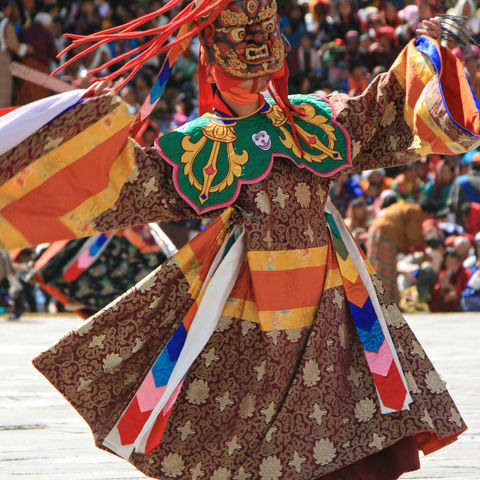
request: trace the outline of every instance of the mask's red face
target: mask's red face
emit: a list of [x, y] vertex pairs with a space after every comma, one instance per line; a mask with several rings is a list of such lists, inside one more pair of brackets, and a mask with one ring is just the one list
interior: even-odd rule
[[200, 37], [207, 54], [207, 62], [212, 66], [214, 65], [224, 73], [237, 78], [255, 78], [275, 73], [281, 68], [285, 57], [285, 51], [281, 35], [277, 12], [277, 5], [275, 0], [242, 0], [231, 2], [215, 21], [213, 25], [204, 29]]

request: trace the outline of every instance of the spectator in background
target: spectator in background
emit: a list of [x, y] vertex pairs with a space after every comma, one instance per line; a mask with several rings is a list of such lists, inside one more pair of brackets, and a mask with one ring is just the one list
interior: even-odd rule
[[467, 202], [473, 202], [480, 203], [480, 154], [478, 151], [473, 157], [470, 166], [470, 173], [457, 177], [454, 181], [451, 187], [449, 196], [447, 200], [447, 204], [452, 212], [455, 214], [456, 222], [465, 227], [463, 220], [461, 209], [463, 204]]
[[337, 4], [338, 16], [333, 23], [333, 37], [335, 38], [344, 39], [347, 32], [351, 30], [361, 32], [362, 28], [360, 20], [354, 9], [353, 4], [348, 0], [339, 0]]
[[480, 228], [480, 203], [474, 202], [466, 202], [462, 205], [461, 210], [462, 223], [468, 232], [474, 236], [479, 232]]
[[380, 65], [384, 66], [387, 70], [393, 63], [393, 62], [397, 57], [401, 49], [399, 46], [398, 38], [393, 27], [387, 25], [381, 27], [376, 30], [376, 43], [371, 47], [370, 54], [370, 68]]
[[480, 71], [479, 60], [478, 56], [474, 53], [468, 53], [465, 57], [464, 62], [465, 68], [465, 72], [473, 91], [478, 98], [480, 98]]
[[357, 61], [350, 61], [349, 64], [349, 73], [342, 86], [342, 91], [346, 93], [351, 96], [360, 95], [367, 87], [369, 82], [368, 81], [366, 73], [366, 68], [361, 62]]
[[383, 190], [379, 196], [375, 198], [373, 205], [372, 218], [375, 219], [383, 214], [386, 208], [398, 202], [398, 197], [393, 190]]
[[8, 0], [0, 0], [0, 108], [8, 107], [12, 105], [13, 84], [13, 79], [9, 69], [12, 58], [12, 54], [21, 58], [28, 54], [33, 52], [33, 47], [25, 43], [20, 43], [15, 32], [15, 28], [10, 19], [12, 13], [11, 2]]
[[439, 312], [458, 311], [460, 307], [462, 293], [465, 289], [468, 281], [470, 277], [470, 273], [462, 266], [462, 262], [460, 254], [454, 248], [450, 248], [445, 251], [443, 268], [440, 272], [438, 281], [435, 285], [432, 293], [432, 297], [429, 303], [430, 310], [433, 312]]
[[330, 14], [332, 4], [331, 0], [310, 0], [309, 5], [309, 18], [311, 19], [310, 24], [306, 22], [307, 30], [311, 32], [315, 35], [315, 45], [319, 47], [329, 42], [333, 39], [333, 30], [332, 28], [333, 20]]
[[365, 231], [368, 229], [369, 223], [367, 205], [363, 197], [358, 197], [351, 201], [347, 209], [345, 219], [345, 223], [352, 232], [358, 229], [361, 229]]
[[375, 170], [371, 170], [363, 171], [361, 175], [362, 179], [360, 185], [362, 189], [365, 198], [368, 204], [372, 204], [377, 197], [385, 190], [390, 190], [393, 183], [393, 179], [386, 177], [384, 169], [377, 169]]
[[477, 233], [474, 238], [474, 254], [475, 260], [473, 265], [469, 270], [471, 275], [466, 287], [462, 293], [461, 300], [462, 311], [480, 311], [480, 233]]
[[425, 199], [418, 204], [408, 203], [396, 203], [385, 209], [384, 213], [375, 219], [369, 229], [367, 243], [367, 256], [374, 269], [383, 281], [385, 288], [391, 296], [392, 300], [398, 301], [397, 276], [397, 254], [402, 253], [407, 254], [412, 247], [418, 247], [424, 243], [424, 238], [422, 228], [422, 222], [428, 218], [432, 218], [437, 211], [437, 205], [433, 200]]
[[293, 49], [291, 53], [287, 56], [287, 61], [291, 76], [290, 81], [295, 91], [306, 94], [316, 90], [321, 86], [321, 79], [320, 75], [321, 69], [321, 62], [316, 50], [313, 45], [314, 39], [314, 35], [309, 32], [304, 32], [301, 37], [300, 45]]
[[[53, 23], [51, 15], [44, 12], [39, 12], [35, 16], [30, 26], [21, 32], [20, 37], [23, 42], [32, 46], [34, 51], [25, 56], [21, 61], [27, 66], [44, 73], [50, 74], [50, 62], [56, 60], [57, 52], [51, 30]], [[43, 86], [32, 83], [26, 80], [19, 80], [17, 86], [17, 91], [15, 103], [18, 105], [23, 105], [40, 99], [50, 95], [51, 91]]]
[[283, 33], [288, 40], [290, 44], [292, 49], [298, 46], [300, 42], [301, 37], [306, 30], [305, 19], [305, 13], [302, 6], [295, 3], [290, 3], [289, 8], [288, 15], [281, 18], [281, 24], [283, 28]]
[[422, 181], [418, 176], [417, 167], [416, 163], [412, 163], [402, 167], [402, 173], [396, 176], [392, 185], [392, 189], [401, 199], [406, 200], [418, 201], [422, 197], [423, 193], [424, 185]]
[[348, 205], [352, 199], [363, 196], [363, 192], [359, 184], [353, 176], [344, 173], [340, 174], [330, 191], [330, 196], [332, 201], [343, 217], [345, 217]]
[[430, 181], [425, 185], [424, 192], [424, 197], [431, 198], [436, 201], [440, 210], [446, 207], [451, 185], [453, 184], [454, 174], [454, 168], [447, 160], [443, 159], [435, 165], [434, 179]]
[[477, 15], [476, 8], [471, 0], [458, 0], [453, 9], [448, 13], [458, 16], [465, 16], [468, 20], [467, 25], [474, 37], [478, 40], [480, 33], [480, 20]]

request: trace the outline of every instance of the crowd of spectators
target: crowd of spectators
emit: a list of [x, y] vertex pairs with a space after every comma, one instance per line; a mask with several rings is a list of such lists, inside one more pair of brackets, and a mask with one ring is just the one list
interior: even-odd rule
[[[480, 153], [471, 152], [464, 156], [452, 157], [430, 156], [405, 167], [341, 175], [332, 187], [331, 196], [356, 238], [382, 276], [392, 296], [397, 299], [405, 310], [429, 309], [433, 311], [480, 310]], [[451, 13], [468, 17], [468, 27], [475, 39], [480, 39], [480, 20], [472, 0], [302, 0], [277, 0], [283, 32], [291, 47], [287, 59], [290, 72], [290, 93], [322, 93], [343, 92], [349, 95], [361, 94], [376, 75], [387, 70], [423, 20], [440, 13]], [[0, 107], [27, 103], [52, 93], [37, 85], [11, 77], [8, 66], [12, 59], [47, 74], [79, 51], [74, 49], [57, 60], [56, 55], [69, 43], [62, 33], [88, 34], [124, 23], [159, 8], [164, 2], [158, 0], [0, 0]], [[143, 146], [151, 145], [155, 137], [197, 117], [198, 108], [198, 42], [194, 41], [176, 64], [163, 96], [148, 122], [136, 137]], [[109, 42], [61, 71], [57, 78], [74, 86], [87, 87], [92, 80], [88, 71], [136, 46], [147, 39]], [[140, 73], [119, 92], [133, 116], [138, 111], [153, 84], [163, 58], [156, 58], [145, 65]], [[480, 94], [480, 49], [473, 45], [467, 52], [451, 42], [448, 47], [462, 60], [473, 91]], [[170, 15], [166, 14], [151, 21], [157, 26], [169, 21]], [[389, 251], [392, 255], [384, 266]]]

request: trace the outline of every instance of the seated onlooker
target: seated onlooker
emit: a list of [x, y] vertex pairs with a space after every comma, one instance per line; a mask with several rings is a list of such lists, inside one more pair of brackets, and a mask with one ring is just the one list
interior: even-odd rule
[[462, 293], [461, 300], [461, 306], [463, 311], [480, 311], [480, 233], [477, 233], [474, 239], [475, 261], [474, 265], [471, 267], [470, 272], [471, 276], [466, 287]]
[[461, 207], [461, 217], [462, 223], [466, 228], [470, 234], [475, 235], [479, 232], [480, 228], [480, 203], [474, 202], [465, 202]]
[[445, 251], [443, 268], [440, 272], [438, 281], [435, 285], [432, 293], [432, 297], [429, 303], [430, 310], [433, 312], [439, 312], [458, 311], [460, 308], [461, 296], [466, 287], [471, 274], [462, 266], [462, 262], [460, 254], [454, 248], [450, 248]]
[[434, 179], [426, 183], [424, 191], [425, 197], [434, 199], [438, 204], [440, 209], [445, 208], [450, 189], [453, 182], [453, 176], [454, 170], [451, 164], [442, 158], [435, 166]]
[[358, 197], [351, 201], [347, 209], [345, 220], [345, 223], [350, 230], [353, 231], [357, 229], [361, 229], [365, 231], [368, 229], [368, 214], [367, 205], [363, 197]]
[[393, 179], [389, 177], [386, 177], [384, 169], [376, 169], [374, 170], [367, 170], [362, 172], [361, 177], [362, 179], [360, 185], [363, 191], [366, 200], [369, 204], [373, 203], [374, 199], [378, 197], [380, 193], [391, 188], [393, 181]]
[[359, 183], [356, 181], [355, 177], [347, 174], [341, 174], [333, 185], [330, 191], [330, 196], [332, 201], [343, 217], [345, 217], [347, 208], [351, 200], [364, 195]]
[[403, 172], [396, 176], [391, 189], [401, 198], [405, 200], [410, 200], [417, 201], [423, 196], [424, 182], [419, 178], [416, 163], [411, 163], [403, 167]]

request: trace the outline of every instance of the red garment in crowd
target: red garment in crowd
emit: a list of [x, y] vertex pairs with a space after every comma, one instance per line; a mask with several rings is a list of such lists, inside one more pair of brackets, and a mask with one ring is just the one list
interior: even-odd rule
[[432, 294], [432, 298], [429, 303], [430, 310], [433, 312], [459, 311], [460, 307], [461, 294], [466, 287], [468, 281], [471, 275], [469, 271], [461, 266], [457, 273], [453, 277], [451, 282], [455, 287], [458, 297], [456, 301], [444, 301], [444, 294], [441, 288], [441, 281], [448, 271], [442, 270], [439, 275], [439, 280], [435, 285]]
[[471, 202], [470, 207], [470, 211], [466, 225], [466, 226], [470, 233], [474, 236], [480, 231], [480, 203], [475, 202]]

